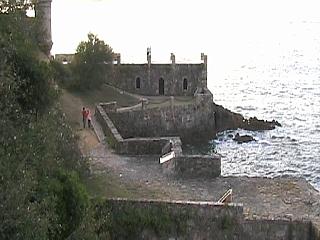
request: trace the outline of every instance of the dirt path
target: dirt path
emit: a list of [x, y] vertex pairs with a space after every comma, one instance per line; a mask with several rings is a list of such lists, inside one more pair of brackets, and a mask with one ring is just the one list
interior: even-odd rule
[[81, 113], [82, 107], [89, 107], [92, 114], [94, 113], [94, 109], [90, 106], [83, 102], [80, 98], [73, 95], [65, 90], [62, 90], [62, 94], [60, 100], [62, 110], [66, 115], [67, 119], [69, 120], [72, 127], [79, 138], [79, 146], [81, 151], [83, 155], [87, 155], [99, 142], [97, 137], [93, 129], [83, 128], [82, 117]]

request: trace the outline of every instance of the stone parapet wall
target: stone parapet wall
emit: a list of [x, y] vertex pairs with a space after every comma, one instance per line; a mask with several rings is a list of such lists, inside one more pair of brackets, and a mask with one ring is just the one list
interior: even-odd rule
[[307, 240], [311, 239], [318, 240], [311, 235], [313, 235], [311, 231], [312, 223], [309, 221], [305, 221], [301, 220], [301, 221], [296, 220], [292, 221], [287, 219], [265, 220], [256, 219], [254, 220], [247, 220], [243, 222], [243, 234], [244, 238], [251, 240], [278, 240], [276, 239], [283, 240]]
[[[241, 235], [242, 231], [241, 226], [243, 219], [243, 209], [242, 205], [233, 204], [227, 205], [223, 205], [210, 202], [174, 201], [131, 200], [117, 199], [106, 200], [104, 207], [108, 209], [106, 217], [111, 217], [111, 221], [118, 226], [123, 224], [122, 233], [118, 231], [111, 234], [113, 239], [148, 239], [234, 239], [233, 236]], [[130, 236], [123, 234], [126, 230], [127, 226]], [[99, 212], [106, 212], [100, 209]], [[125, 222], [121, 222], [122, 217]]]
[[119, 149], [119, 142], [123, 141], [123, 139], [116, 128], [113, 123], [108, 116], [106, 112], [101, 105], [97, 105], [95, 111], [95, 116], [98, 122], [99, 122], [106, 137], [106, 139], [109, 145], [113, 148], [117, 150]]
[[120, 145], [117, 152], [120, 154], [135, 155], [158, 155], [160, 156], [162, 152], [161, 151], [164, 146], [170, 141], [170, 138], [130, 138], [122, 141], [118, 144]]
[[108, 113], [110, 118], [118, 129], [121, 134], [124, 138], [139, 137], [150, 137], [179, 136], [183, 142], [189, 142], [196, 139], [203, 140], [213, 138], [215, 135], [215, 114], [213, 110], [213, 101], [203, 103], [199, 105], [193, 103], [181, 105], [175, 105], [158, 107], [147, 109], [128, 109], [127, 111], [113, 112]]
[[320, 224], [318, 221], [316, 225], [316, 223], [312, 223], [311, 232], [311, 234], [310, 239], [319, 240], [320, 240]]
[[116, 150], [116, 152], [120, 154], [135, 155], [161, 155], [163, 147], [171, 141], [174, 142], [174, 147], [177, 153], [182, 153], [181, 142], [180, 138], [176, 137], [167, 137], [145, 138], [131, 138], [123, 139], [121, 135], [109, 117], [109, 115], [114, 109], [115, 103], [109, 104], [99, 104], [96, 108], [95, 115], [102, 128], [105, 135], [106, 135], [106, 139], [109, 145]]
[[311, 221], [281, 219], [271, 220], [256, 219], [252, 220], [248, 220], [244, 219], [242, 204], [222, 204], [211, 202], [179, 201], [143, 200], [108, 199], [98, 205], [97, 210], [100, 216], [119, 228], [109, 233], [113, 239], [151, 239], [155, 240], [166, 239], [184, 239], [197, 240], [208, 239], [223, 240], [227, 239], [234, 240], [320, 240], [313, 232]]
[[114, 113], [114, 107], [117, 103], [112, 103], [110, 104], [101, 104], [96, 107], [95, 115], [100, 123], [104, 132], [107, 141], [110, 146], [115, 149], [118, 154], [135, 155], [158, 155], [160, 156], [171, 151], [175, 152], [175, 157], [167, 162], [163, 163], [164, 172], [168, 174], [184, 178], [208, 178], [221, 176], [221, 158], [217, 155], [208, 156], [204, 155], [183, 155], [182, 150], [182, 144], [179, 137], [154, 137], [144, 138], [140, 137], [128, 138], [123, 138], [109, 117], [109, 115]]
[[205, 155], [180, 155], [162, 164], [163, 169], [164, 173], [178, 177], [185, 178], [206, 178], [219, 177], [221, 174], [221, 157], [218, 155], [213, 155], [209, 156]]

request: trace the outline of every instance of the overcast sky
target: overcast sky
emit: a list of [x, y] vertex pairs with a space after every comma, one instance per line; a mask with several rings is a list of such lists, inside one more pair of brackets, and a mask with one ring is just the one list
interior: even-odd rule
[[317, 1], [307, 0], [166, 0], [52, 0], [52, 28], [53, 44], [52, 53], [73, 53], [81, 40], [85, 40], [88, 32], [92, 32], [111, 46], [115, 52], [121, 52], [122, 62], [146, 62], [146, 50], [149, 45], [152, 49], [152, 62], [169, 62], [171, 52], [175, 52], [177, 62], [193, 62], [200, 61], [200, 52], [207, 52], [209, 62], [230, 61], [240, 57], [247, 52], [251, 41], [261, 41], [265, 43], [271, 43], [280, 37], [285, 38], [285, 30], [288, 24], [293, 21], [320, 21], [319, 7]]

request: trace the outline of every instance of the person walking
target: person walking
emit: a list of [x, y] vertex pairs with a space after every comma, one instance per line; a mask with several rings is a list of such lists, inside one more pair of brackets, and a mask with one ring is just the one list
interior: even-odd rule
[[82, 110], [83, 124], [83, 128], [85, 128], [88, 114], [86, 109], [85, 108], [84, 106]]
[[92, 128], [91, 119], [91, 113], [89, 107], [87, 110], [87, 116], [88, 124], [88, 128]]

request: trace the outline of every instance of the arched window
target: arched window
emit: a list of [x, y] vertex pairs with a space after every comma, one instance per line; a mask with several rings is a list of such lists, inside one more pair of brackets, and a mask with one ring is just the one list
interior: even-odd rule
[[137, 77], [136, 80], [136, 88], [139, 89], [140, 89], [141, 84], [140, 77]]
[[183, 81], [183, 90], [187, 90], [188, 88], [188, 83], [187, 78], [184, 78]]

